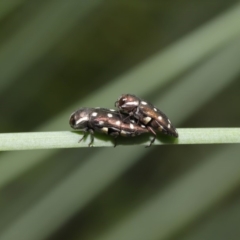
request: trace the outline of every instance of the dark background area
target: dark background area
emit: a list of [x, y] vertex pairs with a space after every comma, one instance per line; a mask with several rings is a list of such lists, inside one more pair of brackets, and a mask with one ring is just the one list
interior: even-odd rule
[[[122, 93], [133, 93], [153, 103], [166, 113], [177, 128], [239, 127], [240, 113], [237, 105], [240, 100], [240, 26], [240, 1], [214, 1], [186, 0], [164, 1], [151, 0], [129, 1], [124, 0], [110, 1], [51, 0], [45, 1], [14, 0], [0, 2], [0, 99], [1, 105], [0, 132], [71, 131], [68, 120], [71, 113], [79, 107], [113, 107], [116, 100]], [[82, 239], [130, 239], [169, 239], [173, 240], [184, 239], [239, 239], [240, 187], [240, 154], [238, 145], [170, 145], [156, 146], [146, 149], [142, 146], [119, 146], [115, 149], [109, 148], [46, 150], [37, 150], [0, 153], [0, 239], [49, 239]]]

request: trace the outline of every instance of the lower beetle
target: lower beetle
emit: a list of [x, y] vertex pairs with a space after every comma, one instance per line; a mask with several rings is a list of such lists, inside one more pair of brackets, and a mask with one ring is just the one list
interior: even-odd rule
[[[71, 114], [69, 121], [70, 126], [74, 129], [78, 129], [84, 132], [89, 132], [91, 135], [91, 141], [88, 146], [93, 146], [94, 138], [94, 131], [107, 134], [114, 137], [114, 148], [116, 145], [116, 138], [120, 135], [126, 137], [133, 137], [139, 135], [143, 133], [149, 133], [148, 129], [143, 125], [138, 125], [135, 121], [131, 119], [127, 119], [126, 121], [122, 121], [121, 116], [118, 111], [110, 109], [102, 108], [81, 108]], [[85, 136], [85, 134], [79, 141], [82, 141]]]
[[115, 102], [115, 106], [119, 109], [120, 113], [128, 114], [130, 118], [132, 117], [137, 120], [141, 124], [145, 125], [148, 130], [154, 135], [154, 139], [151, 141], [154, 142], [156, 137], [156, 132], [154, 131], [159, 131], [163, 133], [177, 138], [178, 134], [176, 129], [171, 123], [171, 122], [166, 115], [153, 105], [150, 103], [134, 95], [130, 94], [124, 94], [120, 96], [120, 98]]

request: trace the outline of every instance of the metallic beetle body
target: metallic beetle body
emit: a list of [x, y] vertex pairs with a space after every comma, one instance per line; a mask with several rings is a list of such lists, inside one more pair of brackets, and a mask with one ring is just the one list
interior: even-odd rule
[[[92, 146], [94, 139], [94, 135], [93, 137], [95, 131], [109, 135], [115, 138], [120, 135], [126, 137], [133, 137], [145, 133], [149, 132], [145, 126], [141, 126], [137, 124], [134, 120], [129, 119], [123, 122], [121, 116], [118, 111], [104, 108], [81, 108], [71, 114], [69, 122], [70, 126], [74, 129], [77, 129], [84, 132], [89, 132], [91, 135], [91, 141], [88, 146]], [[81, 140], [80, 141], [84, 138], [85, 134]], [[116, 147], [116, 141], [115, 144]]]
[[[122, 113], [127, 114], [131, 117], [135, 118], [137, 120], [142, 124], [146, 126], [149, 131], [150, 132], [155, 136], [156, 136], [156, 132], [154, 131], [159, 131], [163, 133], [177, 138], [178, 136], [176, 129], [171, 123], [167, 116], [153, 105], [152, 104], [141, 99], [134, 95], [130, 94], [123, 94], [115, 103], [115, 105], [119, 110]], [[155, 138], [153, 141], [154, 142]]]

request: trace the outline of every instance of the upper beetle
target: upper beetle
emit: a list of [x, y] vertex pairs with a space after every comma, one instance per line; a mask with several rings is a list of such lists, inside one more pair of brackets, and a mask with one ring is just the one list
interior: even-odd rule
[[153, 143], [156, 137], [156, 133], [155, 130], [159, 131], [163, 133], [177, 138], [178, 137], [178, 133], [176, 129], [166, 115], [153, 105], [150, 103], [134, 95], [130, 94], [124, 94], [120, 96], [120, 98], [115, 102], [115, 106], [119, 109], [120, 112], [125, 113], [139, 121], [139, 123], [144, 124], [147, 128], [155, 137], [153, 141]]
[[[79, 109], [71, 114], [69, 121], [70, 126], [74, 129], [78, 129], [84, 132], [89, 132], [91, 135], [91, 141], [88, 146], [93, 146], [94, 136], [94, 131], [107, 134], [115, 138], [115, 147], [116, 145], [116, 139], [119, 135], [127, 137], [133, 137], [139, 135], [143, 133], [149, 133], [148, 129], [143, 125], [139, 125], [132, 119], [128, 119], [125, 121], [123, 121], [118, 111], [112, 109], [100, 108], [84, 108]], [[79, 141], [79, 142], [85, 137], [85, 133], [84, 135]]]

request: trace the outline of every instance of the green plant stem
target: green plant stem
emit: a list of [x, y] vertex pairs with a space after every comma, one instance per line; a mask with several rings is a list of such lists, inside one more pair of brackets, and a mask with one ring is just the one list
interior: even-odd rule
[[[0, 151], [23, 150], [39, 149], [62, 148], [73, 148], [88, 147], [90, 140], [90, 135], [86, 136], [83, 141], [79, 142], [83, 135], [84, 134], [80, 132], [62, 131], [57, 132], [42, 132], [20, 133], [8, 133], [0, 134]], [[178, 129], [179, 134], [179, 138], [175, 139], [167, 136], [163, 136], [162, 134], [158, 134], [158, 138], [156, 140], [153, 145], [170, 144], [215, 144], [240, 143], [240, 128], [195, 128], [189, 129], [186, 128], [182, 129]], [[122, 138], [117, 139], [117, 145], [148, 145], [151, 135], [142, 135], [142, 136], [131, 138]], [[94, 147], [113, 147], [114, 143], [112, 138], [109, 136], [96, 134], [94, 141]]]

